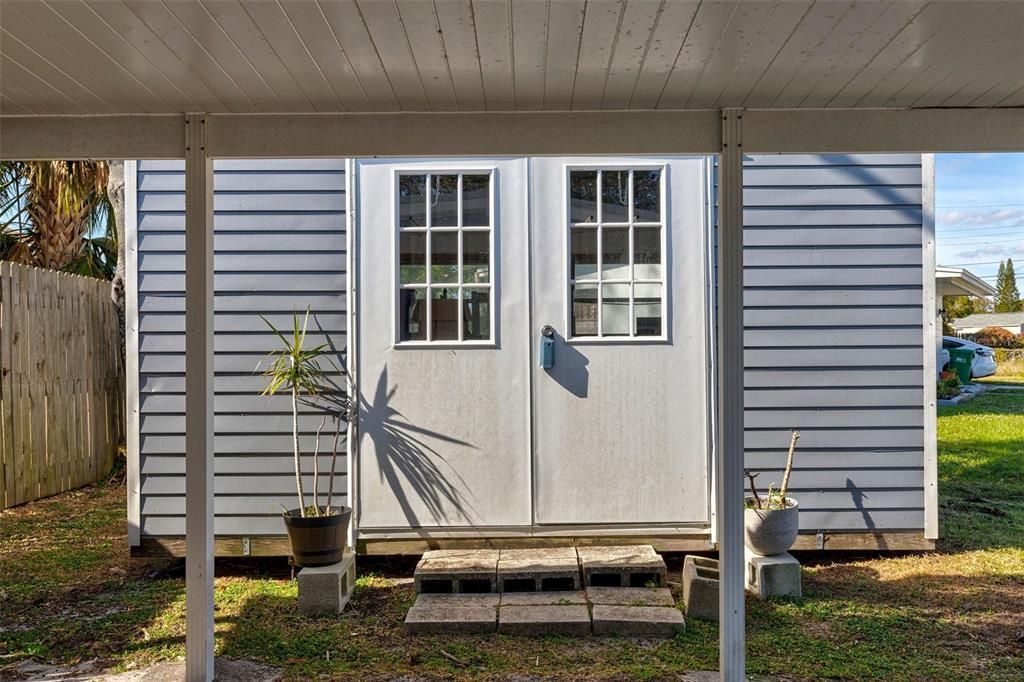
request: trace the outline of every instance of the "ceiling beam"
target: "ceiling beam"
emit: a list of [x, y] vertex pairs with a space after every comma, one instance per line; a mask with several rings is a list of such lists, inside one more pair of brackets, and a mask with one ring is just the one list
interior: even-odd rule
[[865, 153], [997, 152], [1024, 151], [1024, 108], [967, 109], [816, 109], [782, 110], [752, 109], [744, 112], [744, 150], [748, 153]]
[[0, 116], [0, 160], [141, 159], [185, 158], [185, 115], [113, 115], [109, 116]]
[[[210, 156], [221, 158], [328, 157], [464, 155], [471, 156], [603, 154], [711, 154], [719, 152], [721, 117], [719, 111], [613, 111], [482, 113], [280, 114], [209, 114]], [[1024, 151], [1024, 108], [907, 110], [871, 109], [749, 110], [744, 111], [745, 153], [818, 153]], [[185, 158], [183, 115], [127, 115], [123, 116], [0, 116], [0, 158], [21, 160], [42, 159], [140, 159]]]

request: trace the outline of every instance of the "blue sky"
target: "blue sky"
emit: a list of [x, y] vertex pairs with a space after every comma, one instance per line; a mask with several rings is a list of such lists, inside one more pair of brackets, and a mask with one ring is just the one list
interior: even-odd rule
[[936, 202], [937, 264], [964, 267], [994, 284], [999, 261], [1013, 257], [1019, 288], [1024, 289], [1024, 153], [987, 154], [936, 154]]

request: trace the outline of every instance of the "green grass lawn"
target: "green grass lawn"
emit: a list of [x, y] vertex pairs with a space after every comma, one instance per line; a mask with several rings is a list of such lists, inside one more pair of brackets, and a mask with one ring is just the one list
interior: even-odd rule
[[[938, 418], [941, 540], [938, 552], [843, 559], [834, 555], [805, 562], [803, 600], [748, 601], [748, 668], [751, 673], [787, 674], [797, 679], [906, 680], [1024, 680], [1024, 448], [1024, 394], [992, 392], [956, 408], [942, 409]], [[448, 679], [488, 678], [519, 674], [568, 679], [661, 679], [688, 670], [717, 668], [717, 625], [690, 619], [685, 633], [669, 641], [458, 636], [406, 637], [401, 621], [414, 598], [410, 562], [360, 562], [362, 572], [350, 610], [339, 618], [306, 619], [296, 612], [296, 588], [282, 559], [270, 562], [218, 562], [216, 603], [217, 654], [256, 659], [283, 668], [288, 679], [373, 679], [404, 675]], [[184, 655], [183, 568], [177, 560], [129, 560], [124, 535], [124, 489], [118, 483], [61, 495], [0, 514], [0, 669], [28, 657], [63, 664], [96, 658], [112, 668], [125, 669]], [[678, 572], [678, 558], [669, 567]]]
[[993, 384], [1016, 385], [1024, 385], [1024, 374], [998, 374], [992, 376], [971, 380], [978, 383]]

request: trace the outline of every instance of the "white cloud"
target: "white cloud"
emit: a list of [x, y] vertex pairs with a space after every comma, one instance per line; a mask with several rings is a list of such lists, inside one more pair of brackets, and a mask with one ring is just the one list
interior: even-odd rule
[[1008, 221], [1024, 219], [1024, 209], [1010, 208], [1000, 208], [992, 210], [951, 210], [943, 212], [939, 217], [940, 223], [981, 226], [991, 226]]
[[1009, 253], [1019, 255], [1024, 255], [1024, 241], [1014, 246], [1009, 249]]
[[[975, 249], [956, 253], [956, 257], [969, 259], [976, 258], [983, 256], [1002, 256], [1006, 255], [1006, 247], [994, 244]], [[1024, 248], [1024, 244], [1017, 246], [1017, 248]]]

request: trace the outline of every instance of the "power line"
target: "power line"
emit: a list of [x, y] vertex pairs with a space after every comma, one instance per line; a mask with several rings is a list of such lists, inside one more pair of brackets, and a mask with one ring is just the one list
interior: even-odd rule
[[987, 265], [1000, 264], [1004, 261], [989, 261], [985, 262], [977, 262], [957, 263], [953, 263], [947, 265], [951, 266], [968, 266]]

